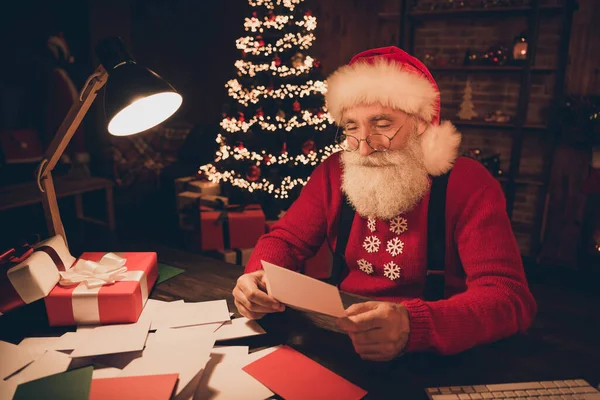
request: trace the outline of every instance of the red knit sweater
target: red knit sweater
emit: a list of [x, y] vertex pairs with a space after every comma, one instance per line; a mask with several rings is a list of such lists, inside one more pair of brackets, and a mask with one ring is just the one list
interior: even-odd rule
[[[505, 209], [505, 200], [500, 185], [483, 166], [471, 159], [459, 158], [455, 164], [448, 183], [446, 210], [446, 300], [434, 302], [423, 301], [427, 256], [427, 215], [429, 194], [411, 211], [402, 215], [406, 220], [408, 229], [401, 233], [390, 231], [390, 222], [377, 220], [375, 233], [370, 230], [366, 219], [355, 215], [345, 254], [349, 269], [340, 286], [341, 290], [384, 301], [404, 303], [410, 316], [411, 328], [407, 351], [433, 351], [445, 354], [457, 353], [479, 344], [491, 342], [528, 329], [536, 312], [536, 303], [528, 288], [519, 251]], [[301, 194], [282, 219], [272, 227], [272, 231], [260, 239], [245, 269], [246, 273], [261, 269], [261, 259], [297, 271], [301, 262], [315, 254], [326, 239], [335, 248], [341, 199], [341, 167], [339, 154], [334, 154], [317, 167]], [[404, 243], [402, 253], [394, 256], [387, 251], [387, 241], [397, 237]], [[385, 276], [384, 265], [392, 261], [401, 268], [399, 279], [392, 280]], [[376, 236], [381, 242], [378, 251], [368, 253], [363, 246], [366, 236]], [[374, 270], [371, 275], [360, 270], [357, 262], [362, 259], [371, 264]]]

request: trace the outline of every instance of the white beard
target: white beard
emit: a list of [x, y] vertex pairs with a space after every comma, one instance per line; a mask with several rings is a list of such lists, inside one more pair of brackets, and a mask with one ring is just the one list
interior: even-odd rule
[[400, 214], [412, 210], [422, 199], [429, 188], [429, 181], [428, 174], [423, 161], [423, 153], [418, 135], [414, 133], [410, 137], [407, 145], [404, 149], [385, 152], [373, 153], [368, 156], [362, 156], [357, 152], [343, 152], [341, 159], [343, 168], [342, 177], [342, 189], [358, 213], [363, 217], [374, 217], [379, 219], [388, 220]]

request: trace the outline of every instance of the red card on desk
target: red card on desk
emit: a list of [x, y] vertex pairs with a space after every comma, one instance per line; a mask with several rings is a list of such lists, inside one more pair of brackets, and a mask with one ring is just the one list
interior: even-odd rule
[[117, 399], [126, 400], [130, 399], [163, 400], [169, 400], [173, 392], [176, 383], [178, 379], [178, 374], [165, 374], [161, 375], [154, 375], [92, 379], [89, 400], [102, 400]]
[[360, 399], [365, 396], [367, 392], [288, 346], [285, 346], [246, 366], [242, 369], [265, 385], [271, 390], [287, 400], [324, 399], [343, 399], [347, 400]]

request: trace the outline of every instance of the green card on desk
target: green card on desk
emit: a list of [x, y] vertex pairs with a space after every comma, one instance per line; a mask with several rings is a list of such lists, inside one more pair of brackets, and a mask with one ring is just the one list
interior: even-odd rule
[[57, 374], [42, 378], [19, 385], [15, 393], [14, 400], [37, 399], [45, 398], [50, 399], [83, 400], [87, 400], [89, 396], [93, 370], [92, 366], [77, 369], [62, 373]]
[[163, 282], [184, 272], [184, 270], [179, 268], [174, 267], [166, 264], [158, 263], [158, 269], [159, 275], [156, 284], [157, 285]]

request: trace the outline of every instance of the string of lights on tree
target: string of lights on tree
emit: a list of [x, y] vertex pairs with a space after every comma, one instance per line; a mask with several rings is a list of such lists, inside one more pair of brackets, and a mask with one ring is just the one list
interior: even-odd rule
[[224, 108], [220, 134], [215, 138], [218, 146], [213, 163], [199, 167], [199, 174], [212, 182], [221, 183], [252, 193], [268, 194], [277, 199], [293, 199], [307, 182], [314, 168], [332, 154], [341, 150], [334, 142], [335, 130], [334, 121], [325, 106], [324, 95], [327, 89], [321, 69], [320, 62], [306, 53], [314, 43], [317, 20], [310, 10], [304, 9], [304, 0], [248, 0], [253, 12], [243, 21], [246, 35], [236, 40], [235, 46], [241, 53], [241, 58], [234, 63], [236, 76], [225, 84], [229, 100]]

